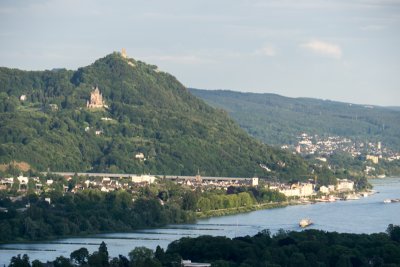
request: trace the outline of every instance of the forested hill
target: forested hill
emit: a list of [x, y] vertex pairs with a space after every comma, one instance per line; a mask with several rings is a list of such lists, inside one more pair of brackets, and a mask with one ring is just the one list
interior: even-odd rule
[[304, 132], [309, 134], [322, 136], [333, 135], [348, 137], [353, 139], [373, 141], [382, 141], [385, 145], [400, 150], [400, 109], [360, 105], [308, 98], [291, 98], [273, 94], [243, 93], [225, 90], [208, 90], [190, 89], [191, 93], [203, 99], [212, 106], [224, 109], [250, 134], [268, 144], [280, 145], [293, 143], [297, 141], [295, 137]]
[[[226, 113], [212, 108], [194, 96], [174, 77], [158, 70], [156, 66], [146, 64], [115, 52], [96, 61], [91, 65], [81, 68], [76, 71], [57, 69], [50, 71], [23, 71], [14, 69], [0, 68], [0, 163], [8, 163], [14, 160], [26, 162], [38, 170], [69, 171], [87, 171], [195, 175], [199, 169], [202, 175], [248, 177], [254, 175], [267, 176], [278, 176], [283, 179], [302, 177], [309, 171], [309, 166], [301, 158], [267, 146], [252, 138], [228, 117]], [[108, 107], [102, 108], [88, 109], [86, 105], [94, 86], [98, 86]], [[259, 165], [264, 164], [273, 171], [267, 173]], [[136, 158], [142, 152], [145, 159]]]

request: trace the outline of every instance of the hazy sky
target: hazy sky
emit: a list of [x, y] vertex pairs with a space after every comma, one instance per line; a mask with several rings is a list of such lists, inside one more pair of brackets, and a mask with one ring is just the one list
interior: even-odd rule
[[251, 0], [154, 0], [139, 1], [79, 0], [37, 0], [33, 1], [0, 0], [0, 66], [32, 70], [38, 70], [62, 67], [73, 69], [91, 64], [94, 60], [125, 47], [129, 56], [153, 64], [177, 77], [185, 86], [209, 89], [230, 89], [238, 91], [275, 93], [293, 97], [311, 97], [357, 103], [400, 106], [400, 0], [289, 0], [271, 1]]

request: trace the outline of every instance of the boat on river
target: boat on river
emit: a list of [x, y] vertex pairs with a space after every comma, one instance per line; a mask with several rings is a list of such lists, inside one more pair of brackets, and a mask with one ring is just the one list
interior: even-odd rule
[[400, 199], [386, 199], [382, 202], [387, 203], [395, 203], [400, 202]]
[[304, 228], [314, 223], [310, 220], [312, 219], [307, 218], [303, 218], [305, 219], [300, 220], [299, 225], [300, 227]]

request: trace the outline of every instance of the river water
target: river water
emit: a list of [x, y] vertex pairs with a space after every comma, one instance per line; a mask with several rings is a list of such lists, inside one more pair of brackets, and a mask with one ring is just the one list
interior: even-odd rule
[[186, 236], [195, 237], [201, 235], [208, 235], [234, 237], [238, 236], [253, 235], [264, 229], [269, 229], [273, 234], [280, 229], [301, 231], [297, 223], [303, 218], [311, 218], [314, 224], [308, 228], [332, 231], [354, 233], [372, 233], [385, 231], [389, 223], [400, 225], [400, 203], [393, 203], [387, 204], [383, 203], [384, 199], [400, 198], [400, 178], [386, 178], [370, 181], [378, 193], [368, 197], [357, 200], [339, 201], [332, 203], [322, 203], [292, 206], [267, 210], [261, 210], [248, 213], [199, 220], [194, 224], [172, 225], [162, 228], [136, 231], [131, 233], [119, 233], [105, 234], [86, 237], [61, 239], [60, 240], [34, 243], [10, 244], [0, 245], [0, 266], [8, 265], [11, 257], [20, 254], [28, 254], [31, 260], [38, 259], [44, 262], [52, 260], [61, 255], [68, 257], [71, 252], [82, 247], [86, 247], [90, 253], [98, 249], [100, 243], [104, 241], [107, 245], [110, 256], [127, 255], [135, 246], [145, 246], [154, 250], [158, 244], [165, 249], [170, 242]]

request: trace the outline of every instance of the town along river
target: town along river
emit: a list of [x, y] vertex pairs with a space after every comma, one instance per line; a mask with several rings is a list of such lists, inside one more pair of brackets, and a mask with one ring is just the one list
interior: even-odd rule
[[85, 246], [91, 253], [97, 249], [103, 240], [107, 245], [110, 256], [114, 257], [121, 254], [126, 256], [135, 246], [145, 246], [154, 250], [158, 244], [165, 249], [170, 242], [186, 236], [195, 237], [201, 235], [225, 236], [229, 237], [253, 235], [264, 229], [269, 229], [273, 234], [280, 229], [300, 231], [298, 224], [302, 218], [309, 218], [315, 223], [308, 228], [330, 231], [357, 233], [367, 233], [384, 232], [390, 223], [400, 225], [400, 203], [384, 203], [384, 199], [400, 199], [400, 178], [386, 178], [384, 179], [370, 181], [378, 193], [368, 197], [357, 200], [339, 201], [332, 203], [322, 203], [292, 206], [267, 210], [261, 210], [248, 213], [200, 220], [196, 224], [172, 225], [163, 228], [144, 230], [128, 233], [116, 233], [77, 238], [70, 238], [47, 242], [12, 244], [0, 245], [0, 266], [8, 265], [12, 256], [19, 254], [28, 254], [31, 260], [38, 259], [43, 262], [54, 259], [61, 255], [68, 257], [71, 252]]

